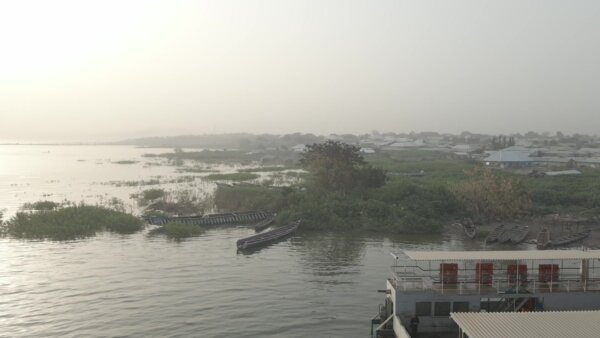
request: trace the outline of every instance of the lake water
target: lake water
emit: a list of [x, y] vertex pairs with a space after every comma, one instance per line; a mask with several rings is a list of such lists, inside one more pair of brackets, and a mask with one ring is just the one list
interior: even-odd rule
[[[460, 237], [419, 237], [364, 234], [320, 234], [300, 231], [286, 240], [247, 254], [236, 254], [235, 241], [254, 232], [244, 226], [209, 230], [199, 237], [177, 242], [161, 237], [148, 237], [147, 231], [125, 236], [106, 234], [84, 240], [62, 242], [18, 240], [0, 237], [0, 337], [334, 337], [369, 337], [370, 321], [384, 297], [376, 289], [383, 289], [393, 260], [389, 252], [399, 253], [402, 249], [444, 250], [465, 248]], [[106, 184], [111, 181], [140, 181], [159, 176], [164, 179], [181, 176], [172, 166], [150, 162], [141, 154], [161, 151], [121, 146], [0, 146], [0, 209], [4, 209], [5, 219], [13, 215], [23, 203], [46, 199], [60, 201], [64, 199], [94, 203], [114, 197], [121, 198], [133, 212], [138, 212], [129, 194], [149, 187]], [[199, 180], [175, 185], [209, 194], [214, 188], [214, 183]], [[122, 160], [135, 160], [136, 164], [114, 164]], [[161, 187], [172, 187], [172, 182]]]

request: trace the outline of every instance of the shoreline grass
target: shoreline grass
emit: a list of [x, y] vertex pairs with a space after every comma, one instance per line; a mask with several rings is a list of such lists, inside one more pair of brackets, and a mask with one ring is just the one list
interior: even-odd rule
[[125, 165], [138, 163], [138, 161], [130, 160], [119, 160], [121, 161], [117, 161], [111, 162], [115, 164], [120, 164]]
[[32, 213], [20, 212], [3, 224], [3, 233], [15, 238], [30, 239], [69, 240], [91, 237], [102, 231], [108, 231], [120, 234], [129, 234], [134, 233], [142, 229], [144, 225], [141, 219], [129, 214], [99, 206], [89, 206], [84, 204], [52, 210], [44, 210]]
[[204, 177], [205, 179], [212, 180], [220, 180], [241, 181], [246, 181], [256, 179], [260, 177], [260, 175], [252, 173], [242, 172], [237, 172], [239, 173], [219, 174], [211, 174]]

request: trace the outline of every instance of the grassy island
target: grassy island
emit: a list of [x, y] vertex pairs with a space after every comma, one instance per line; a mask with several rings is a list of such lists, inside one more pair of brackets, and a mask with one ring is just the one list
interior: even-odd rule
[[43, 210], [35, 212], [20, 212], [3, 224], [3, 233], [16, 238], [35, 239], [70, 240], [94, 236], [97, 232], [108, 231], [123, 234], [135, 233], [143, 228], [143, 223], [138, 217], [119, 211], [99, 206], [77, 205], [50, 210]]

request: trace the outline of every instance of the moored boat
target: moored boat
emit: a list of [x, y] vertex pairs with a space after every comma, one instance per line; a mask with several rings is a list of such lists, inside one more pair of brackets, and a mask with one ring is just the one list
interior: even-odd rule
[[[440, 337], [467, 337], [452, 316], [459, 314], [483, 314], [500, 316], [498, 330], [483, 334], [475, 335], [468, 331], [469, 337], [507, 337], [558, 336], [562, 337], [581, 336], [565, 334], [555, 335], [550, 334], [538, 335], [539, 330], [531, 330], [529, 317], [519, 321], [525, 329], [520, 335], [505, 334], [501, 327], [511, 327], [511, 322], [503, 319], [512, 312], [512, 321], [522, 315], [538, 313], [553, 313], [567, 309], [588, 312], [592, 310], [600, 312], [600, 270], [592, 263], [600, 258], [600, 250], [490, 251], [428, 251], [405, 251], [399, 255], [393, 254], [392, 275], [386, 279], [386, 289], [377, 291], [384, 293], [383, 302], [378, 306], [377, 313], [371, 320], [371, 337], [391, 337], [400, 338], [433, 336]], [[487, 329], [487, 323], [480, 321], [474, 324]], [[591, 331], [586, 337], [597, 337], [597, 331]]]
[[270, 226], [270, 225], [274, 220], [274, 216], [272, 216], [254, 225], [254, 230], [257, 232], [259, 232], [265, 229]]
[[487, 243], [491, 243], [497, 241], [499, 237], [505, 230], [504, 224], [502, 224], [498, 226], [487, 236], [486, 241]]
[[468, 238], [472, 239], [475, 237], [476, 233], [476, 227], [472, 220], [470, 219], [465, 219], [460, 223], [462, 226], [463, 230], [465, 234]]
[[229, 225], [250, 224], [265, 220], [274, 216], [274, 213], [263, 211], [250, 211], [246, 212], [226, 213], [218, 214], [185, 216], [168, 217], [170, 216], [143, 216], [145, 221], [152, 225], [160, 225], [177, 222], [191, 224], [210, 226], [223, 225]]
[[504, 243], [509, 242], [515, 233], [515, 231], [517, 228], [518, 227], [513, 227], [511, 228], [506, 230], [501, 234], [498, 237], [498, 242], [500, 243]]
[[527, 226], [520, 226], [516, 228], [515, 229], [511, 238], [510, 239], [511, 242], [516, 244], [519, 243], [523, 242], [529, 233], [529, 227]]
[[263, 232], [255, 235], [240, 239], [236, 243], [238, 250], [243, 250], [248, 249], [272, 242], [282, 238], [296, 231], [300, 224], [300, 220], [287, 225], [283, 226], [270, 231]]
[[553, 246], [560, 246], [565, 245], [582, 240], [587, 237], [591, 234], [591, 230], [588, 229], [583, 231], [576, 233], [564, 236], [554, 240], [550, 241], [550, 245]]
[[538, 249], [543, 249], [549, 246], [550, 242], [550, 232], [548, 228], [543, 228], [538, 235], [536, 244]]

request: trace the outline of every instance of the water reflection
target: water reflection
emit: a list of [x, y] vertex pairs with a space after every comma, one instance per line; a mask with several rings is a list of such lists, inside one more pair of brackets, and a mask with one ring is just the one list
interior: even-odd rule
[[365, 242], [363, 237], [356, 233], [334, 233], [302, 232], [291, 240], [291, 249], [300, 252], [299, 261], [307, 274], [311, 274], [318, 277], [326, 277], [315, 281], [326, 283], [332, 283], [336, 284], [350, 282], [348, 279], [341, 278], [328, 279], [328, 277], [351, 275], [359, 273], [362, 259], [365, 254]]

